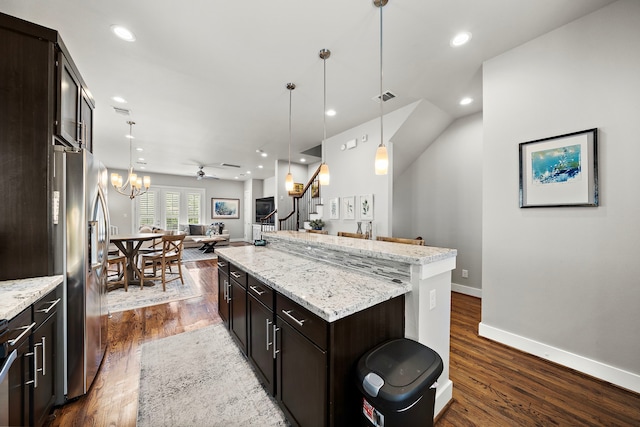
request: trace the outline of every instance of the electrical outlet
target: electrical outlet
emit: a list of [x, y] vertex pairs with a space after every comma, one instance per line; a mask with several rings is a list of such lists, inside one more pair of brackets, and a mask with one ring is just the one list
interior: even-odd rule
[[361, 142], [367, 142], [368, 138], [368, 136], [369, 135], [365, 134], [361, 137]]
[[434, 289], [430, 291], [430, 310], [433, 310], [436, 306], [436, 290]]
[[468, 274], [469, 276], [468, 270], [464, 269], [462, 271], [462, 278], [468, 278]]

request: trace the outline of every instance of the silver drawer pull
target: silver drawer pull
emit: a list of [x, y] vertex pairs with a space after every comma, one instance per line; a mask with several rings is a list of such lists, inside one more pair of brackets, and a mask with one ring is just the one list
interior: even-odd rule
[[269, 328], [272, 323], [269, 319], [266, 319], [266, 351], [268, 351], [270, 346], [271, 344], [272, 346], [272, 342], [269, 341]]
[[51, 309], [56, 306], [61, 299], [59, 298], [56, 300], [51, 302], [51, 304], [47, 309], [41, 310], [37, 310], [37, 312], [42, 313], [48, 314]]
[[42, 347], [42, 375], [46, 377], [46, 337], [42, 335], [41, 339]]
[[230, 272], [230, 273], [233, 277], [237, 279], [241, 278], [241, 275], [233, 271]]
[[11, 346], [13, 346], [33, 328], [36, 324], [35, 322], [31, 324], [32, 325], [21, 327], [15, 329], [24, 329], [24, 330], [19, 336], [12, 340], [9, 340], [8, 343]]
[[227, 266], [227, 264], [223, 262], [218, 261], [220, 262], [218, 262], [218, 267], [223, 267], [223, 268]]
[[303, 326], [303, 324], [305, 321], [305, 319], [299, 320], [292, 315], [290, 313], [294, 310], [289, 310], [285, 311], [283, 308], [282, 312], [295, 322], [300, 326]]
[[277, 354], [281, 351], [277, 349], [277, 333], [280, 329], [274, 323], [273, 328], [273, 359], [276, 359], [277, 355]]
[[250, 289], [254, 291], [258, 296], [261, 296], [267, 292], [265, 291], [261, 291], [255, 286], [250, 286]]

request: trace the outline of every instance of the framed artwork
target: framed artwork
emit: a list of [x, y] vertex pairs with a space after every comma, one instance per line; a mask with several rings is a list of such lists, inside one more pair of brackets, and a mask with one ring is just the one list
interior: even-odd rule
[[314, 181], [312, 184], [311, 190], [311, 194], [312, 198], [318, 198], [319, 196], [319, 185], [318, 181]]
[[221, 218], [227, 218], [231, 219], [235, 218], [239, 218], [239, 199], [217, 198], [212, 198], [211, 201], [212, 207], [211, 205], [212, 219]]
[[330, 219], [339, 219], [340, 217], [340, 211], [339, 198], [334, 198], [329, 200], [329, 215]]
[[519, 143], [519, 163], [520, 167], [519, 178], [519, 195], [521, 208], [536, 207], [561, 207], [598, 206], [597, 128], [567, 134], [533, 141]]
[[292, 191], [288, 192], [290, 196], [291, 195], [297, 195], [301, 194], [304, 188], [304, 184], [302, 183], [294, 183], [294, 187]]
[[359, 205], [360, 219], [365, 220], [373, 220], [373, 194], [367, 195], [361, 195], [359, 199]]
[[342, 213], [343, 219], [355, 219], [355, 196], [351, 196], [347, 197], [342, 197]]

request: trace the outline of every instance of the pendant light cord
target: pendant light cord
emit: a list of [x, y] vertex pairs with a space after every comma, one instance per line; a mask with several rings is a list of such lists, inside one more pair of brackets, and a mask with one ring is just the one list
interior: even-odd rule
[[322, 164], [325, 160], [324, 155], [324, 147], [326, 140], [326, 58], [323, 58], [323, 133], [322, 156]]
[[379, 7], [380, 9], [380, 127], [381, 131], [380, 140], [380, 146], [384, 146], [383, 131], [383, 69], [383, 5], [382, 1]]
[[292, 132], [291, 122], [292, 120], [292, 89], [289, 89], [290, 96], [289, 109], [289, 163], [288, 172], [290, 173], [291, 156], [291, 152]]

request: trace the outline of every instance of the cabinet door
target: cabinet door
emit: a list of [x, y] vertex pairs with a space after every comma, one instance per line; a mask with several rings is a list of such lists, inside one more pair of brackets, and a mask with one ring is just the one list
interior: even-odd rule
[[63, 54], [59, 51], [58, 58], [58, 71], [59, 75], [58, 88], [58, 101], [56, 119], [56, 134], [69, 145], [78, 146], [78, 135], [79, 131], [78, 124], [80, 101], [81, 85], [71, 66]]
[[93, 141], [92, 137], [93, 133], [93, 106], [90, 98], [87, 92], [83, 88], [82, 92], [80, 112], [80, 119], [79, 140], [83, 147], [93, 153]]
[[250, 294], [248, 298], [248, 355], [254, 366], [255, 370], [265, 387], [271, 395], [274, 395], [275, 389], [275, 364], [272, 338], [274, 317], [273, 312], [266, 307]]
[[241, 350], [245, 355], [247, 352], [247, 296], [246, 289], [239, 285], [235, 280], [231, 280], [230, 293], [231, 300], [230, 303], [230, 329], [234, 338], [238, 341]]
[[229, 301], [228, 297], [230, 284], [228, 275], [224, 273], [219, 268], [218, 273], [218, 306], [219, 314], [227, 328], [229, 327]]
[[291, 421], [300, 426], [327, 426], [327, 354], [290, 326], [278, 316], [276, 320], [278, 329], [274, 337], [277, 352], [277, 386], [276, 397]]
[[43, 425], [47, 418], [55, 399], [55, 380], [54, 376], [55, 366], [55, 350], [57, 323], [55, 312], [33, 333], [33, 352], [35, 356], [33, 360], [36, 364], [34, 368], [34, 372], [36, 380], [33, 385], [33, 400], [32, 425], [39, 426]]

